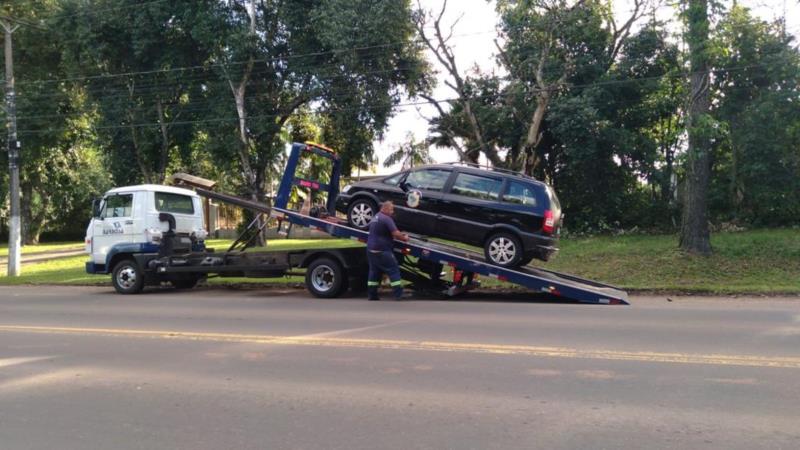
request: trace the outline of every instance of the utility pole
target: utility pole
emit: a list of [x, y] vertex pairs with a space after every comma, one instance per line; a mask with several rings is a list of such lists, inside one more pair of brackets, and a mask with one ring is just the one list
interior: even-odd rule
[[6, 20], [0, 20], [0, 24], [4, 30], [5, 34], [4, 40], [5, 54], [6, 104], [7, 124], [7, 143], [10, 177], [10, 186], [9, 191], [11, 208], [10, 212], [9, 235], [8, 245], [9, 249], [7, 271], [9, 277], [20, 275], [21, 241], [20, 201], [19, 162], [19, 155], [20, 145], [17, 139], [14, 78], [13, 73], [12, 34], [19, 27]]

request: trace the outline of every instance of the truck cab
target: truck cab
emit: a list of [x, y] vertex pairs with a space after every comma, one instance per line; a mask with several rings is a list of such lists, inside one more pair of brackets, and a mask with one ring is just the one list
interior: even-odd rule
[[[203, 206], [200, 197], [192, 190], [160, 185], [146, 184], [116, 188], [108, 191], [95, 205], [92, 218], [87, 228], [85, 242], [89, 260], [86, 265], [87, 272], [100, 274], [112, 272], [119, 255], [158, 252], [161, 241], [165, 233], [174, 232], [178, 242], [186, 245], [193, 251], [203, 250], [205, 236]], [[162, 220], [164, 212], [174, 218], [174, 230], [170, 230], [170, 222]]]

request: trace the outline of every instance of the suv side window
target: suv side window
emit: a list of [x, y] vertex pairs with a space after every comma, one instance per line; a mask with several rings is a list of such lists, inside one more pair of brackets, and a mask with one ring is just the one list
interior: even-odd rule
[[412, 188], [421, 189], [431, 191], [442, 191], [449, 177], [451, 172], [447, 170], [435, 169], [425, 169], [412, 172], [409, 174], [405, 181], [408, 186]]
[[503, 183], [502, 180], [493, 178], [465, 173], [459, 173], [451, 189], [451, 193], [458, 195], [485, 200], [497, 200]]
[[535, 190], [528, 184], [515, 181], [510, 181], [506, 192], [503, 196], [503, 201], [509, 203], [518, 204], [528, 206], [537, 206]]
[[112, 195], [106, 198], [103, 210], [100, 216], [103, 218], [122, 217], [132, 217], [132, 206], [133, 194], [124, 194], [122, 195]]

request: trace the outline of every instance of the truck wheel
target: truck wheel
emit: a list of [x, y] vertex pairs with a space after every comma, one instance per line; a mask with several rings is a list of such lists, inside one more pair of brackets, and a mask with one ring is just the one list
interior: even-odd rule
[[372, 200], [363, 198], [354, 201], [348, 209], [347, 218], [350, 226], [359, 229], [364, 230], [368, 228], [371, 221], [377, 212], [377, 208], [375, 204]]
[[142, 292], [144, 285], [144, 275], [138, 264], [133, 259], [125, 259], [116, 264], [112, 273], [112, 283], [116, 291], [121, 294], [136, 294]]
[[485, 241], [484, 250], [486, 261], [502, 267], [515, 267], [519, 265], [523, 255], [523, 251], [522, 246], [518, 238], [512, 234], [507, 232], [499, 232], [492, 235]]
[[312, 262], [306, 270], [306, 274], [305, 283], [308, 290], [313, 295], [320, 298], [333, 298], [338, 296], [347, 289], [347, 274], [339, 262], [329, 258], [321, 258]]

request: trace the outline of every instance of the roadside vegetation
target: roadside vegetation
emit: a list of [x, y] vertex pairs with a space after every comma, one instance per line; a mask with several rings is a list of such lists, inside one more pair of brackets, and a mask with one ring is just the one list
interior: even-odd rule
[[[561, 271], [613, 284], [632, 291], [729, 294], [800, 294], [800, 229], [774, 229], [713, 234], [714, 255], [707, 257], [687, 254], [677, 250], [674, 235], [631, 235], [566, 238], [561, 241], [559, 254], [551, 261], [540, 265], [550, 270]], [[84, 273], [85, 255], [24, 265], [22, 277], [11, 279], [0, 273], [0, 285], [36, 284], [99, 285], [110, 286], [109, 276], [95, 276]], [[362, 245], [354, 241], [330, 239], [290, 239], [269, 241], [268, 249], [285, 250], [309, 248], [329, 248]], [[215, 278], [208, 281], [213, 285], [300, 285], [304, 280], [299, 276], [273, 279]], [[221, 251], [231, 244], [226, 240], [210, 240], [207, 245]], [[511, 286], [488, 279], [482, 279], [483, 286], [493, 288], [511, 288]]]

